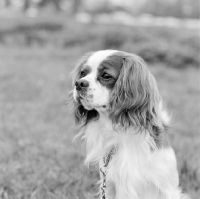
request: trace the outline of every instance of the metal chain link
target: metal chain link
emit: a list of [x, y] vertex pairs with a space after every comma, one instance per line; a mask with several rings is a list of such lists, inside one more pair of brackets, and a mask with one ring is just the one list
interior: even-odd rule
[[116, 150], [115, 148], [112, 148], [108, 154], [108, 155], [103, 158], [103, 164], [104, 162], [103, 166], [100, 167], [100, 171], [103, 175], [103, 180], [101, 188], [102, 194], [102, 199], [106, 199], [106, 194], [105, 196], [106, 188], [106, 181], [107, 167], [109, 163], [112, 158], [113, 154], [117, 151]]

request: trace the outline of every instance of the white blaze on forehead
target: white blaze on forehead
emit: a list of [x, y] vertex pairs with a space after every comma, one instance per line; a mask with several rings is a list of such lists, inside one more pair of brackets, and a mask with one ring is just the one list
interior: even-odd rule
[[116, 50], [101, 50], [103, 51], [98, 51], [91, 55], [88, 59], [86, 63], [86, 65], [90, 66], [92, 70], [92, 73], [96, 73], [97, 71], [97, 69], [100, 63], [104, 60], [109, 56], [117, 52]]

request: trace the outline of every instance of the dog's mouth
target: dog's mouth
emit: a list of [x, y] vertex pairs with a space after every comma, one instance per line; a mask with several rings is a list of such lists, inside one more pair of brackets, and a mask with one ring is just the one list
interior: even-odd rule
[[84, 91], [79, 91], [78, 93], [77, 91], [76, 101], [77, 101], [81, 104], [82, 104], [85, 109], [90, 110], [94, 109], [98, 111], [103, 111], [107, 110], [108, 105], [104, 104], [102, 105], [94, 103], [94, 99], [92, 98], [94, 98], [93, 94], [90, 94]]
[[78, 97], [78, 101], [83, 105], [85, 109], [90, 110], [94, 109], [97, 110], [105, 110], [107, 109], [107, 105], [102, 105], [94, 104], [92, 101], [90, 96], [84, 96], [84, 97], [80, 95]]

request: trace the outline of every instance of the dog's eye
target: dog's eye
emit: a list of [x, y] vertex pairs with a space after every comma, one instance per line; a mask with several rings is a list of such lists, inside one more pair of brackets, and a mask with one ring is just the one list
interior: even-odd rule
[[83, 71], [81, 71], [80, 75], [80, 79], [81, 78], [86, 76], [86, 73]]
[[107, 73], [104, 72], [102, 75], [102, 78], [106, 80], [108, 80], [112, 78], [112, 76]]

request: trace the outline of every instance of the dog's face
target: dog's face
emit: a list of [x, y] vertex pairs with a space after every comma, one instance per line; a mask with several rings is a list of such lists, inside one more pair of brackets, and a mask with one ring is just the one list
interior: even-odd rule
[[81, 68], [79, 65], [78, 73], [76, 78], [73, 92], [74, 100], [78, 102], [79, 100], [86, 110], [90, 110], [95, 109], [99, 111], [103, 111], [107, 109], [109, 104], [110, 94], [118, 78], [122, 65], [122, 60], [116, 55], [116, 51], [111, 50], [109, 51], [100, 51], [92, 54], [81, 64]]
[[151, 126], [157, 126], [160, 121], [157, 121], [159, 112], [158, 110], [160, 98], [155, 79], [148, 69], [144, 61], [139, 57], [135, 55], [120, 51], [110, 50], [105, 50], [103, 51], [98, 51], [93, 53], [89, 53], [80, 60], [75, 68], [73, 82], [73, 99], [75, 106], [75, 116], [77, 123], [82, 122], [87, 123], [94, 118], [98, 118], [99, 112], [107, 112], [113, 124], [118, 124], [126, 128], [130, 126], [138, 126], [147, 128], [151, 122]]

